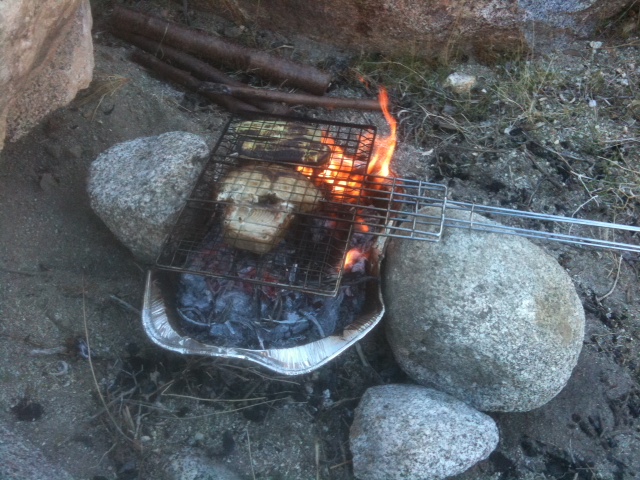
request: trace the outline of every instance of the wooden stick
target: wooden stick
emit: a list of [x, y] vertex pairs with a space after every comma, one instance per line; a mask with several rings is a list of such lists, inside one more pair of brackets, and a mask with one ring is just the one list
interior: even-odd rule
[[198, 92], [205, 96], [214, 102], [226, 108], [234, 113], [239, 113], [243, 111], [258, 112], [262, 112], [259, 108], [234, 98], [224, 95], [204, 91], [203, 86], [205, 83], [193, 77], [189, 73], [171, 66], [163, 62], [152, 55], [141, 51], [135, 51], [131, 54], [133, 60], [158, 74], [164, 78]]
[[278, 84], [301, 88], [309, 92], [320, 95], [324, 93], [330, 84], [331, 79], [330, 75], [313, 67], [301, 65], [266, 53], [259, 50], [248, 48], [228, 42], [204, 32], [187, 28], [180, 25], [168, 22], [162, 19], [127, 9], [116, 5], [111, 18], [113, 28], [139, 34], [188, 53], [193, 53], [207, 59], [219, 62], [231, 68], [242, 70], [247, 70], [274, 81]]
[[[112, 30], [112, 34], [148, 52], [178, 68], [187, 71], [200, 80], [238, 86], [246, 86], [245, 84], [227, 75], [223, 72], [207, 63], [167, 45], [163, 45], [149, 38], [127, 32], [116, 30]], [[252, 101], [247, 100], [246, 102], [251, 104], [266, 112], [281, 115], [291, 115], [291, 109], [284, 105], [256, 100]]]
[[201, 91], [219, 94], [229, 95], [234, 97], [246, 99], [257, 99], [271, 101], [283, 102], [289, 104], [294, 104], [321, 107], [329, 109], [350, 109], [380, 111], [381, 108], [377, 100], [369, 99], [361, 99], [341, 98], [281, 92], [276, 90], [258, 89], [250, 87], [243, 87], [206, 82], [202, 82]]

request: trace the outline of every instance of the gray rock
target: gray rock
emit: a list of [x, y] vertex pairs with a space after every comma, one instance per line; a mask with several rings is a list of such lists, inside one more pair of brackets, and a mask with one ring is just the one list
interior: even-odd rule
[[5, 140], [14, 141], [20, 138], [49, 113], [73, 100], [79, 90], [87, 88], [91, 82], [94, 65], [92, 37], [92, 20], [91, 9], [89, 0], [14, 0], [10, 2], [0, 2], [0, 101], [0, 151]]
[[168, 463], [166, 471], [167, 475], [165, 480], [240, 480], [240, 476], [230, 470], [225, 466], [212, 460], [192, 449], [187, 448], [171, 457]]
[[355, 477], [362, 480], [429, 479], [436, 480], [463, 472], [488, 456], [496, 448], [499, 438], [497, 426], [489, 416], [477, 411], [460, 401], [446, 394], [417, 385], [385, 385], [368, 389], [355, 412], [355, 417], [350, 432], [350, 443]]
[[41, 451], [36, 447], [11, 430], [1, 425], [0, 426], [0, 479], [5, 480], [73, 480], [72, 476], [61, 468], [47, 461]]
[[162, 243], [169, 232], [208, 157], [209, 149], [201, 136], [185, 132], [170, 132], [154, 137], [141, 138], [116, 145], [99, 155], [91, 165], [88, 186], [92, 208], [122, 243], [128, 247], [138, 259], [149, 263], [154, 262], [160, 251]]
[[[418, 383], [444, 391], [484, 411], [527, 411], [545, 404], [563, 388], [577, 362], [584, 335], [584, 311], [569, 276], [552, 257], [528, 240], [520, 237], [448, 228], [438, 244], [403, 240], [390, 242], [387, 252], [383, 291], [387, 308], [386, 328], [389, 341], [397, 360], [405, 372]], [[449, 211], [446, 216], [469, 219], [469, 212]], [[474, 214], [474, 221], [488, 221], [484, 217]]]
[[[483, 63], [507, 53], [520, 55], [524, 52], [550, 53], [566, 47], [567, 41], [592, 37], [605, 20], [622, 13], [628, 4], [628, 0], [476, 0], [471, 4], [446, 0], [410, 0], [390, 2], [375, 0], [325, 0], [321, 2], [300, 2], [296, 0], [264, 0], [260, 9], [254, 9], [254, 0], [235, 0], [237, 6], [254, 20], [259, 19], [269, 24], [271, 30], [290, 35], [303, 33], [308, 37], [337, 46], [356, 54], [361, 52], [378, 53], [397, 58], [408, 55], [426, 59], [440, 59], [446, 63], [462, 55]], [[224, 16], [229, 16], [223, 2], [208, 2], [201, 0], [193, 0], [206, 9], [210, 9]]]

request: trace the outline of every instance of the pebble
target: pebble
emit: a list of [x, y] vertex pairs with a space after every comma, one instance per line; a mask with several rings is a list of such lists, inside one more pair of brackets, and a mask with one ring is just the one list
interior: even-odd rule
[[456, 73], [451, 73], [445, 81], [445, 86], [449, 88], [454, 92], [458, 94], [468, 94], [475, 85], [477, 80], [475, 76], [466, 74]]

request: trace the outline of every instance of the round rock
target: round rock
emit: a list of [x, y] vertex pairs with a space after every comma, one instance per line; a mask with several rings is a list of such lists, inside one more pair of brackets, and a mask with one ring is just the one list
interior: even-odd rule
[[88, 189], [92, 208], [121, 242], [129, 248], [138, 259], [150, 263], [155, 262], [165, 238], [170, 231], [209, 155], [209, 148], [201, 136], [185, 132], [170, 132], [158, 136], [141, 138], [116, 145], [99, 155], [91, 165], [88, 184]]
[[[584, 335], [584, 312], [572, 281], [555, 259], [524, 237], [446, 228], [439, 243], [393, 240], [388, 246], [384, 274], [384, 296], [387, 309], [386, 330], [391, 347], [400, 366], [416, 382], [448, 393], [483, 411], [527, 411], [545, 404], [564, 388], [577, 362]], [[447, 217], [469, 220], [470, 212], [447, 211]], [[491, 221], [473, 213], [474, 223]]]
[[350, 432], [350, 444], [353, 457], [354, 475], [361, 480], [432, 479], [436, 480], [461, 473], [487, 457], [496, 448], [499, 438], [497, 426], [491, 418], [449, 395], [419, 385], [384, 385], [367, 390], [355, 412], [355, 416]]

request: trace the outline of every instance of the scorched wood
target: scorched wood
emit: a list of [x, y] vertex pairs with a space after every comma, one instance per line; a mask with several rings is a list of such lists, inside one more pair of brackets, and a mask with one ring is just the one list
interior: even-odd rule
[[[173, 66], [188, 72], [199, 80], [237, 86], [246, 86], [245, 84], [227, 75], [223, 72], [209, 64], [193, 56], [169, 46], [143, 36], [117, 30], [112, 30], [113, 35], [124, 40], [166, 62]], [[249, 103], [268, 113], [283, 115], [287, 115], [291, 113], [291, 109], [284, 105], [275, 103], [257, 100], [245, 100]]]
[[225, 41], [217, 37], [154, 17], [118, 6], [116, 6], [111, 18], [111, 23], [114, 29], [136, 33], [210, 60], [219, 62], [231, 68], [251, 72], [273, 81], [278, 84], [301, 88], [311, 93], [321, 95], [326, 91], [331, 81], [331, 76], [313, 67], [298, 64], [266, 53], [259, 50], [248, 48]]

